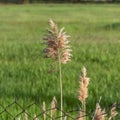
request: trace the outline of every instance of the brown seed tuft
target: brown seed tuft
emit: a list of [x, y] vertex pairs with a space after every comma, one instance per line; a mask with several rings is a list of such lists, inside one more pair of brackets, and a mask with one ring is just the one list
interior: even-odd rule
[[90, 79], [86, 77], [87, 71], [86, 73], [86, 69], [84, 66], [82, 69], [82, 73], [80, 77], [79, 88], [78, 94], [78, 98], [82, 103], [86, 101], [85, 100], [88, 96], [88, 88], [87, 88], [89, 84]]
[[45, 55], [45, 58], [51, 58], [55, 60], [58, 60], [58, 56], [60, 56], [61, 62], [61, 63], [65, 64], [69, 61], [70, 61], [72, 55], [71, 54], [71, 50], [69, 45], [67, 44], [69, 43], [68, 38], [71, 36], [66, 35], [65, 31], [64, 33], [64, 28], [61, 28], [60, 31], [58, 31], [57, 26], [53, 21], [52, 19], [49, 20], [49, 24], [51, 28], [52, 29], [47, 31], [47, 36], [46, 34], [44, 38], [46, 46], [46, 47], [43, 51]]
[[51, 119], [52, 119], [54, 112], [55, 114], [56, 108], [57, 101], [55, 97], [53, 97], [53, 99], [51, 103]]
[[116, 104], [113, 104], [110, 110], [110, 116], [108, 120], [110, 120], [115, 117], [118, 113], [116, 110]]
[[102, 110], [98, 102], [96, 105], [96, 107], [95, 112], [93, 120], [105, 120], [105, 116], [106, 116], [105, 110]]

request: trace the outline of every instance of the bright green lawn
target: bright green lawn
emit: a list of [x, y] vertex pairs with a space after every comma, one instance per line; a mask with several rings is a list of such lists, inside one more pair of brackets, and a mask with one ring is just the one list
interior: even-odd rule
[[59, 106], [59, 79], [57, 78], [58, 72], [51, 74], [46, 73], [49, 69], [50, 62], [46, 59], [43, 58], [42, 51], [44, 47], [42, 43], [42, 39], [45, 32], [46, 28], [48, 28], [48, 19], [52, 17], [60, 28], [64, 26], [66, 31], [71, 37], [70, 39], [73, 52], [73, 56], [72, 61], [65, 65], [63, 65], [63, 83], [64, 105], [64, 109], [68, 109], [77, 108], [80, 103], [76, 98], [77, 94], [79, 77], [80, 71], [83, 66], [87, 67], [88, 75], [91, 79], [89, 87], [89, 96], [87, 100], [88, 108], [87, 110], [89, 111], [93, 110], [97, 101], [99, 100], [100, 96], [102, 97], [101, 104], [102, 107], [109, 107], [113, 102], [120, 103], [120, 5], [99, 5], [63, 4], [62, 5], [56, 4], [47, 4], [49, 5], [42, 4], [34, 5], [5, 5], [7, 6], [0, 5], [0, 101], [5, 105], [12, 101], [15, 97], [21, 104], [28, 104], [35, 100], [42, 102], [43, 101], [50, 103], [53, 97], [56, 96]]

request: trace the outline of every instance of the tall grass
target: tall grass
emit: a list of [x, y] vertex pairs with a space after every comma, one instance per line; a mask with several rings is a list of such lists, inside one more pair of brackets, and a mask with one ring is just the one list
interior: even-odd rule
[[[73, 109], [78, 106], [78, 102], [76, 99], [76, 92], [78, 88], [77, 82], [78, 84], [77, 78], [78, 72], [81, 67], [85, 65], [88, 71], [88, 75], [92, 78], [91, 84], [92, 84], [89, 88], [89, 94], [91, 95], [87, 100], [87, 105], [92, 105], [87, 107], [87, 111], [91, 111], [91, 107], [94, 111], [94, 107], [101, 94], [103, 99], [102, 98], [101, 106], [106, 106], [106, 107], [114, 102], [119, 103], [120, 99], [119, 92], [120, 94], [119, 84], [120, 72], [120, 54], [119, 56], [120, 46], [119, 41], [120, 37], [119, 33], [120, 27], [119, 21], [120, 17], [119, 16], [120, 10], [119, 5], [84, 5], [78, 4], [74, 5], [70, 4], [65, 5], [53, 4], [46, 5], [44, 4], [35, 5], [22, 5], [18, 6], [16, 5], [6, 6], [0, 5], [0, 99], [3, 105], [10, 103], [16, 97], [24, 106], [35, 99], [42, 104], [45, 99], [47, 105], [50, 101], [54, 95], [58, 98], [58, 102], [60, 101], [59, 90], [55, 87], [59, 88], [59, 83], [57, 79], [58, 72], [56, 70], [55, 74], [50, 75], [46, 75], [48, 70], [48, 66], [51, 61], [45, 61], [42, 55], [42, 49], [45, 47], [41, 43], [43, 35], [45, 31], [47, 21], [50, 17], [53, 17], [60, 27], [65, 26], [66, 30], [71, 36], [70, 38], [73, 52], [73, 57], [71, 62], [66, 65], [68, 66], [63, 65], [64, 76], [63, 77], [63, 84], [66, 84], [67, 86], [63, 86], [64, 91], [63, 95], [64, 101], [64, 109]], [[109, 92], [107, 88], [111, 88]], [[33, 108], [33, 113], [35, 110]]]

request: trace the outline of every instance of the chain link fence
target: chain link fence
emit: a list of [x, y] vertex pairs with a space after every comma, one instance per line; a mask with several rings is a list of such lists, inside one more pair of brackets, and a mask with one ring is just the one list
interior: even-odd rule
[[[34, 102], [24, 107], [15, 100], [13, 102], [5, 106], [2, 104], [0, 104], [0, 120], [57, 120], [61, 118], [62, 117], [63, 119], [64, 120], [78, 120], [77, 116], [78, 112], [82, 112], [83, 114], [84, 115], [80, 117], [84, 117], [86, 116], [91, 119], [92, 119], [93, 113], [84, 113], [84, 111], [80, 111], [79, 109], [68, 111], [61, 111], [59, 107], [52, 108], [43, 110], [43, 109], [38, 103]], [[120, 105], [116, 105], [117, 110], [120, 111]], [[54, 115], [52, 117], [51, 115], [51, 111], [55, 111]], [[60, 112], [64, 113], [63, 114], [63, 115], [64, 116], [60, 116]], [[35, 113], [33, 113], [33, 108], [35, 109]], [[107, 112], [103, 114], [108, 114], [108, 112]], [[116, 119], [119, 120], [120, 120], [120, 116], [119, 118]]]
[[[0, 120], [19, 120], [19, 118], [21, 118], [20, 120], [27, 120], [25, 116], [27, 116], [28, 120], [44, 120], [44, 116], [46, 116], [46, 120], [56, 120], [61, 118], [61, 117], [65, 118], [63, 119], [65, 120], [67, 116], [67, 119], [71, 120], [75, 120], [76, 116], [76, 115], [79, 110], [75, 110], [69, 111], [68, 112], [62, 111], [63, 115], [63, 116], [60, 116], [60, 112], [61, 112], [60, 108], [56, 106], [55, 108], [46, 109], [44, 112], [43, 108], [40, 105], [35, 102], [34, 102], [30, 104], [25, 107], [22, 107], [21, 104], [19, 104], [16, 100], [11, 103], [5, 106], [1, 104], [0, 105]], [[55, 117], [51, 117], [51, 111], [55, 110], [53, 111], [55, 111], [56, 115], [53, 116]], [[38, 110], [35, 112], [37, 113], [33, 113], [31, 112], [33, 108], [34, 105], [34, 109]], [[15, 112], [13, 114], [13, 111], [17, 111]], [[72, 113], [73, 115], [70, 114]], [[86, 114], [85, 116], [87, 116]]]

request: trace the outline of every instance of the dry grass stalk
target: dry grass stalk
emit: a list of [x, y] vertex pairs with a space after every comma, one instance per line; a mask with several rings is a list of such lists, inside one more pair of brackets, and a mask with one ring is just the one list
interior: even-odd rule
[[67, 116], [65, 114], [64, 119], [65, 120], [67, 120]]
[[102, 110], [98, 102], [96, 105], [96, 107], [93, 119], [91, 120], [105, 120], [105, 116], [106, 116], [105, 110]]
[[26, 112], [25, 112], [24, 116], [24, 120], [28, 120], [28, 116]]
[[67, 120], [67, 115], [65, 113], [64, 120]]
[[110, 116], [108, 120], [112, 120], [112, 118], [114, 118], [118, 113], [116, 110], [116, 106], [117, 105], [113, 104], [110, 110]]
[[46, 106], [44, 101], [43, 103], [43, 108], [42, 106], [43, 116], [44, 120], [46, 120]]
[[56, 106], [57, 102], [55, 97], [54, 97], [51, 103], [51, 114], [50, 112], [51, 120], [52, 120], [53, 116], [53, 114], [54, 114], [56, 110]]
[[76, 120], [83, 120], [83, 113], [80, 109], [80, 111], [78, 111], [78, 114]]

